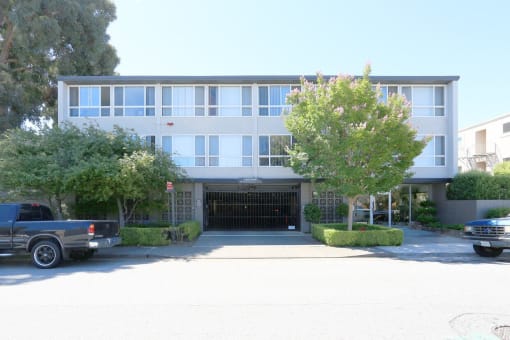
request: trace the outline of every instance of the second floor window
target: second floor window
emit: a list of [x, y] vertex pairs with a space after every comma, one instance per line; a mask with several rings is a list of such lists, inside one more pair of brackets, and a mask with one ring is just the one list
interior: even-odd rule
[[[259, 86], [259, 116], [280, 116], [283, 110], [289, 110], [290, 106], [286, 104], [286, 99], [287, 95], [291, 90], [291, 85], [279, 85], [277, 86]], [[292, 90], [294, 87], [292, 85]], [[300, 86], [295, 86], [298, 88]]]
[[[430, 140], [425, 147], [420, 155], [414, 159], [414, 166], [419, 167], [431, 167], [446, 166], [445, 136], [432, 136]], [[419, 139], [423, 139], [423, 137], [418, 137]]]
[[271, 136], [259, 136], [259, 166], [283, 166], [287, 164], [290, 157], [285, 149], [292, 146], [292, 137], [289, 135], [273, 135]]
[[204, 116], [205, 112], [205, 90], [204, 86], [164, 86], [162, 89], [162, 116]]

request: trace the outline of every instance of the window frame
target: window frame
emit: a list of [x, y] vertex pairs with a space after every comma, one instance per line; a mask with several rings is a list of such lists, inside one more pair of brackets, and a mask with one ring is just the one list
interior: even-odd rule
[[[156, 92], [157, 86], [153, 85], [145, 85], [141, 84], [131, 85], [112, 85], [113, 91], [113, 105], [114, 117], [156, 117]], [[126, 88], [132, 89], [139, 88], [143, 88], [143, 105], [126, 105]], [[126, 109], [131, 110], [142, 110], [144, 114], [140, 114], [132, 115], [133, 114], [126, 115]], [[118, 88], [122, 90], [122, 102], [120, 105], [117, 101], [117, 92]], [[149, 98], [149, 92], [152, 88], [152, 104], [148, 104]]]
[[[447, 165], [447, 140], [446, 135], [426, 135], [422, 134], [417, 136], [417, 140], [422, 140], [426, 138], [430, 138], [430, 140], [425, 147], [420, 155], [417, 156], [414, 160], [413, 167], [420, 168], [431, 167], [435, 168], [446, 167]], [[443, 151], [442, 155], [437, 153], [438, 147], [436, 144], [437, 142], [437, 138], [441, 138], [443, 143], [440, 147]], [[433, 154], [424, 154], [425, 150], [429, 149], [433, 150]], [[438, 160], [442, 160], [442, 164], [438, 164]]]
[[[282, 154], [277, 154], [273, 153], [273, 149], [277, 146], [274, 146], [272, 140], [277, 137], [289, 137], [291, 142], [287, 145], [282, 145], [284, 148], [289, 147], [291, 148], [295, 141], [293, 136], [289, 134], [284, 134], [280, 135], [259, 135], [258, 142], [258, 167], [284, 167], [290, 159], [290, 155], [286, 152]], [[266, 137], [268, 141], [267, 149], [267, 153], [262, 153], [262, 149], [261, 139]], [[267, 160], [267, 165], [266, 162], [266, 158]]]
[[[91, 85], [77, 85], [68, 87], [68, 96], [67, 100], [68, 108], [67, 112], [69, 118], [86, 118], [93, 117], [91, 118], [109, 117], [111, 113], [111, 86]], [[90, 103], [90, 99], [88, 100], [90, 105], [81, 105], [82, 97], [82, 90], [86, 89], [91, 90], [97, 90], [97, 103]], [[97, 114], [82, 114], [82, 110], [92, 112], [92, 110], [97, 110]], [[72, 104], [74, 97], [76, 98], [76, 105]], [[73, 90], [76, 90], [76, 94], [73, 96]], [[106, 94], [106, 99], [102, 96]], [[107, 100], [106, 104], [103, 100]], [[76, 115], [72, 113], [76, 111]]]

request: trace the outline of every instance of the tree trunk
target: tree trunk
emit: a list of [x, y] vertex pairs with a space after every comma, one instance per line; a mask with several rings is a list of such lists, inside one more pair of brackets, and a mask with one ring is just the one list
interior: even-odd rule
[[120, 198], [118, 198], [116, 199], [117, 203], [119, 218], [119, 224], [122, 229], [125, 226], [124, 211], [123, 205]]
[[356, 200], [357, 197], [348, 197], [348, 218], [347, 216], [348, 224], [347, 229], [348, 231], [352, 231], [353, 219], [353, 214], [354, 204]]

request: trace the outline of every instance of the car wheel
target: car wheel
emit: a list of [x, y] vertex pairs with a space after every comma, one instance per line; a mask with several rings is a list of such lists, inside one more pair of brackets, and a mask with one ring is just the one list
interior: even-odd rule
[[62, 259], [60, 246], [53, 241], [48, 240], [44, 240], [37, 243], [32, 249], [31, 254], [33, 263], [36, 267], [44, 269], [53, 268], [59, 265]]
[[484, 257], [495, 257], [499, 256], [503, 252], [503, 248], [496, 248], [486, 247], [478, 245], [473, 245], [474, 250], [479, 256]]

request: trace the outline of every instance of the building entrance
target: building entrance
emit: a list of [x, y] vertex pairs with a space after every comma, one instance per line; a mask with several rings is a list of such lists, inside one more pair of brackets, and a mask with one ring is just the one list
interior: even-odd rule
[[206, 186], [205, 195], [204, 230], [279, 230], [300, 229], [300, 209], [299, 186], [287, 186], [283, 187], [271, 186], [251, 186], [247, 187], [239, 186], [234, 192], [232, 187], [220, 187]]

